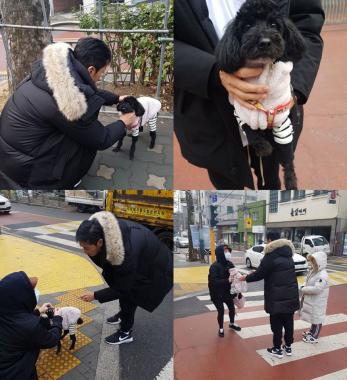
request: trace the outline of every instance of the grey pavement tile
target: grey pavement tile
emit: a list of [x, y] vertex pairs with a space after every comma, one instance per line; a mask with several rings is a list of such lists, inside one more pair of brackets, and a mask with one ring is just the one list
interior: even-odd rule
[[158, 176], [165, 177], [167, 177], [167, 173], [170, 167], [169, 165], [160, 164], [154, 163], [150, 163], [148, 166], [148, 173], [151, 174]]

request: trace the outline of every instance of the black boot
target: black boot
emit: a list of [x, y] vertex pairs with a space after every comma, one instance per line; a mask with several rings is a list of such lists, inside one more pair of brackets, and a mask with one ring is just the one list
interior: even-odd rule
[[134, 159], [134, 155], [136, 147], [137, 139], [138, 141], [138, 136], [132, 136], [132, 143], [130, 149], [129, 155], [129, 159], [132, 160]]
[[116, 147], [111, 150], [114, 152], [119, 152], [121, 149], [123, 142], [123, 138], [119, 140]]
[[154, 148], [157, 134], [156, 135], [156, 131], [150, 131], [150, 135], [151, 139], [149, 148], [152, 149]]

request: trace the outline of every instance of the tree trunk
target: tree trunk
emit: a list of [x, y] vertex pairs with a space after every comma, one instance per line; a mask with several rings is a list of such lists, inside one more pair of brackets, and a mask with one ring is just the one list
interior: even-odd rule
[[[48, 31], [11, 28], [2, 28], [2, 32], [4, 44], [7, 44], [7, 56], [9, 87], [11, 94], [20, 82], [30, 73], [32, 63], [36, 60], [41, 57], [42, 49], [52, 41], [52, 34]], [[41, 0], [0, 0], [0, 13], [2, 17], [2, 22], [6, 24], [26, 25], [37, 26], [44, 26], [44, 17], [41, 4]], [[49, 0], [44, 0], [46, 8], [47, 20], [49, 20]]]
[[193, 247], [192, 236], [190, 226], [194, 224], [194, 215], [193, 217], [194, 209], [192, 194], [190, 190], [189, 191], [185, 191], [186, 196], [188, 224], [188, 231], [189, 249], [188, 258], [189, 256], [189, 261], [196, 261], [196, 251], [195, 253]]

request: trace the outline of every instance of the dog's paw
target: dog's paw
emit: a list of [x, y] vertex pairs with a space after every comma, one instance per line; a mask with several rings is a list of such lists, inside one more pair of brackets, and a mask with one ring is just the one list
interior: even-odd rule
[[113, 152], [117, 152], [121, 151], [121, 147], [117, 147], [119, 146], [116, 147], [112, 149]]
[[257, 139], [253, 141], [251, 145], [253, 148], [255, 152], [258, 157], [264, 157], [269, 156], [272, 154], [273, 150], [271, 143], [264, 139]]

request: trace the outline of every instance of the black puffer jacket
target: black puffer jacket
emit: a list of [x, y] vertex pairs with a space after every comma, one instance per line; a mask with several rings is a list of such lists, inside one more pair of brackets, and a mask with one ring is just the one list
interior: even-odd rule
[[57, 43], [46, 47], [43, 52], [43, 59], [34, 63], [31, 75], [24, 80], [7, 102], [1, 115], [0, 124], [0, 171], [24, 188], [57, 189], [71, 188], [85, 175], [92, 164], [97, 151], [106, 149], [125, 135], [125, 125], [121, 120], [104, 127], [98, 120], [98, 113], [102, 106], [118, 103], [119, 97], [109, 92], [97, 89], [86, 68], [74, 58], [70, 45], [63, 43]]
[[294, 248], [291, 242], [285, 239], [279, 239], [268, 244], [265, 248], [264, 257], [256, 271], [246, 277], [246, 282], [258, 281], [264, 279], [264, 287], [265, 311], [270, 314], [293, 313], [300, 308], [299, 299], [298, 284], [295, 271], [295, 267], [293, 257]]
[[104, 250], [96, 256], [91, 258], [94, 263], [103, 269], [102, 275], [109, 287], [95, 292], [93, 297], [101, 303], [123, 298], [151, 312], [160, 305], [166, 294], [171, 290], [173, 283], [173, 265], [172, 252], [156, 236], [153, 232], [140, 224], [122, 219], [116, 219], [112, 213], [103, 211], [92, 215], [91, 218], [96, 218], [103, 227], [105, 241]]
[[59, 341], [62, 329], [62, 319], [59, 315], [53, 318], [53, 324], [49, 330], [45, 326], [40, 320], [40, 315], [33, 312], [36, 305], [36, 297], [28, 276], [23, 272], [15, 272], [4, 277], [0, 282], [0, 380], [37, 380], [37, 375], [35, 366], [39, 353], [40, 349], [53, 347], [57, 345]]
[[224, 246], [218, 246], [216, 249], [216, 262], [211, 265], [209, 271], [208, 280], [208, 284], [210, 295], [212, 301], [219, 299], [220, 300], [229, 300], [234, 298], [236, 296], [230, 294], [231, 285], [228, 280], [229, 276], [229, 269], [234, 268], [234, 264], [232, 262], [228, 262], [225, 258], [224, 251]]

